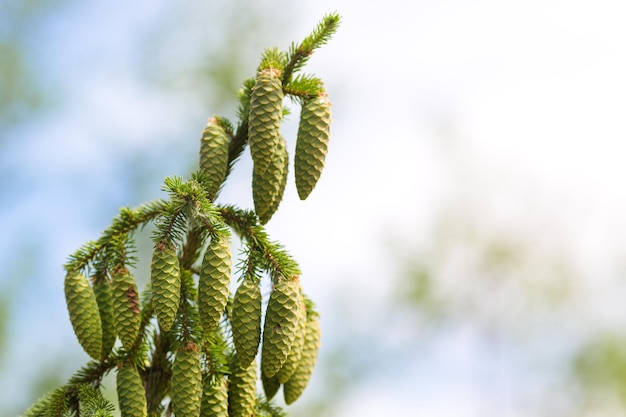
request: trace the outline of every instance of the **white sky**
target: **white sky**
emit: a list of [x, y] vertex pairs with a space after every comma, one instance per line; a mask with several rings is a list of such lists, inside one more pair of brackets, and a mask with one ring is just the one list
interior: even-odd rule
[[[293, 207], [294, 215], [278, 216], [271, 226], [296, 245], [302, 230], [292, 227], [296, 219], [310, 215], [354, 238], [347, 249], [344, 239], [325, 239], [323, 252], [350, 271], [364, 255], [378, 253], [380, 233], [391, 228], [401, 235], [421, 230], [443, 195], [464, 191], [471, 195], [508, 200], [509, 216], [525, 218], [526, 199], [546, 207], [541, 215], [553, 215], [556, 229], [563, 223], [580, 243], [591, 238], [595, 244], [613, 246], [625, 237], [623, 214], [626, 204], [626, 189], [622, 185], [626, 170], [623, 160], [626, 132], [626, 53], [623, 46], [626, 35], [626, 2], [540, 1], [514, 2], [490, 1], [471, 2], [455, 1], [409, 3], [389, 1], [383, 6], [369, 2], [345, 2], [336, 7], [345, 18], [336, 38], [311, 61], [311, 68], [324, 77], [333, 102], [335, 121], [327, 171], [309, 201], [303, 204], [288, 198], [280, 209], [286, 212]], [[322, 240], [326, 232], [312, 223], [306, 230], [308, 236]], [[315, 2], [311, 16], [333, 9], [331, 2]], [[341, 201], [340, 213], [328, 207], [330, 201]], [[551, 200], [564, 203], [565, 211], [550, 214], [552, 207], [564, 208]], [[337, 215], [342, 212], [359, 215], [347, 220]], [[450, 174], [449, 165], [456, 165], [461, 172]], [[407, 214], [416, 221], [407, 228]]]
[[[325, 75], [336, 115], [331, 152], [324, 178], [305, 205], [288, 198], [272, 226], [289, 247], [295, 247], [313, 285], [345, 288], [350, 280], [361, 305], [370, 307], [358, 315], [364, 323], [375, 323], [379, 304], [391, 288], [389, 254], [384, 248], [384, 237], [392, 234], [420, 244], [442, 201], [454, 194], [465, 195], [485, 209], [485, 218], [541, 233], [536, 238], [556, 242], [574, 257], [583, 271], [599, 275], [599, 282], [589, 283], [591, 300], [598, 300], [590, 317], [609, 319], [623, 313], [619, 293], [603, 287], [623, 252], [626, 235], [625, 141], [626, 87], [626, 25], [626, 2], [543, 1], [509, 2], [495, 1], [457, 1], [415, 2], [387, 1], [383, 5], [378, 2], [346, 2], [336, 8], [345, 16], [339, 35], [312, 62], [316, 72]], [[392, 415], [482, 416], [490, 413], [509, 416], [525, 415], [505, 397], [494, 403], [473, 381], [463, 380], [464, 371], [444, 380], [440, 390], [431, 390], [441, 382], [426, 369], [392, 387], [381, 381], [356, 393], [339, 414], [373, 416], [385, 411]], [[454, 353], [439, 355], [439, 364], [455, 363], [459, 370], [473, 361], [461, 352], [459, 356]], [[335, 7], [328, 2], [316, 2], [312, 16]], [[330, 236], [319, 224], [334, 226], [338, 235]], [[330, 270], [335, 271], [328, 283], [316, 282]], [[297, 220], [310, 215], [317, 220], [306, 226]], [[307, 257], [313, 246], [317, 256]], [[444, 395], [453, 390], [455, 400]]]

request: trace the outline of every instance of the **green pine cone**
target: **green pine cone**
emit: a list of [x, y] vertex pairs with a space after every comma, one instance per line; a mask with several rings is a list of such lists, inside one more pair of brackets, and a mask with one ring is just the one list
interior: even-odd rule
[[229, 377], [228, 408], [230, 417], [249, 417], [253, 416], [256, 402], [256, 382], [257, 364], [255, 359], [248, 366], [244, 367], [239, 366], [240, 361], [235, 356], [231, 362], [231, 372]]
[[175, 319], [179, 307], [181, 279], [179, 262], [174, 247], [166, 242], [161, 242], [157, 244], [152, 256], [151, 271], [152, 301], [158, 322], [163, 331], [169, 331]]
[[208, 119], [207, 125], [202, 134], [200, 150], [200, 170], [206, 175], [207, 183], [207, 189], [210, 199], [213, 199], [224, 179], [228, 166], [229, 142], [228, 136], [215, 117]]
[[276, 378], [280, 384], [285, 384], [291, 377], [296, 370], [299, 364], [304, 346], [307, 320], [306, 307], [302, 295], [300, 295], [300, 305], [298, 321], [298, 330], [294, 341], [286, 361], [276, 375]]
[[172, 368], [172, 378], [171, 382], [172, 390], [171, 394], [173, 411], [177, 417], [199, 417], [202, 392], [202, 380], [200, 356], [198, 348], [195, 344], [189, 343], [185, 348], [178, 350]]
[[[264, 392], [267, 400], [271, 400], [276, 394], [280, 388], [280, 384], [281, 385], [276, 376], [272, 378], [268, 378], [261, 372], [261, 379]], [[260, 366], [263, 367], [263, 365]]]
[[201, 268], [199, 275], [198, 292], [198, 305], [201, 322], [205, 336], [210, 334], [218, 324], [224, 312], [228, 299], [231, 274], [231, 262], [232, 264], [229, 233], [224, 232], [211, 241], [205, 253]]
[[121, 417], [147, 417], [147, 405], [145, 391], [143, 382], [136, 368], [132, 364], [127, 364], [117, 369], [117, 392]]
[[262, 372], [266, 377], [271, 378], [278, 372], [286, 361], [299, 329], [299, 319], [301, 303], [299, 280], [297, 278], [292, 280], [282, 280], [273, 287], [267, 306], [263, 336], [263, 343], [261, 352], [262, 358]]
[[252, 188], [255, 210], [262, 224], [266, 224], [271, 218], [278, 208], [283, 196], [287, 180], [288, 172], [288, 161], [289, 161], [285, 139], [281, 136], [273, 159], [269, 165], [262, 171], [256, 163], [253, 170]]
[[82, 274], [73, 271], [66, 274], [64, 285], [65, 297], [71, 323], [75, 334], [80, 344], [87, 353], [94, 359], [100, 359], [102, 351], [102, 325], [96, 297], [93, 290], [90, 286], [86, 277]]
[[249, 116], [248, 121], [248, 143], [255, 168], [264, 171], [274, 158], [275, 152], [280, 140], [280, 126], [282, 119], [282, 103], [284, 95], [280, 78], [280, 71], [272, 68], [268, 68], [260, 72], [251, 91]]
[[321, 334], [321, 330], [318, 317], [315, 315], [309, 317], [306, 326], [305, 341], [300, 362], [296, 370], [289, 380], [285, 384], [283, 390], [285, 401], [288, 404], [295, 402], [301, 395], [307, 386], [312, 374], [316, 362], [320, 344]]
[[208, 377], [205, 382], [204, 381], [200, 417], [228, 417], [228, 385], [226, 379], [221, 376], [217, 376], [213, 379]]
[[262, 298], [260, 287], [258, 283], [249, 282], [251, 280], [244, 279], [239, 286], [234, 296], [231, 314], [231, 324], [234, 344], [237, 352], [237, 357], [240, 362], [240, 366], [245, 367], [251, 363], [256, 356], [260, 342], [261, 328]]
[[296, 187], [301, 200], [305, 200], [312, 191], [321, 175], [328, 150], [331, 116], [330, 103], [324, 91], [318, 97], [306, 101], [302, 107], [294, 159], [294, 167]]
[[105, 277], [96, 277], [93, 281], [93, 290], [95, 295], [99, 310], [102, 328], [102, 347], [100, 359], [103, 359], [107, 357], [111, 351], [115, 343], [116, 338], [116, 334], [114, 314], [112, 298], [112, 290], [110, 281]]
[[135, 343], [137, 338], [141, 323], [141, 316], [139, 294], [135, 280], [126, 268], [116, 268], [112, 274], [113, 299], [115, 323], [118, 335], [126, 351], [130, 351]]

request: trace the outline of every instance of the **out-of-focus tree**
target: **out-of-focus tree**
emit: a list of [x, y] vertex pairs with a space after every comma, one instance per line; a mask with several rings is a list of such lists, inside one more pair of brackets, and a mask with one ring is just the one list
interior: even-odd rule
[[408, 342], [394, 354], [401, 356], [416, 356], [410, 351], [420, 345], [429, 345], [444, 351], [452, 333], [460, 335], [456, 340], [468, 350], [469, 362], [446, 383], [452, 387], [467, 377], [475, 384], [470, 388], [476, 396], [471, 408], [483, 416], [508, 412], [522, 416], [568, 416], [623, 415], [626, 410], [626, 345], [623, 331], [618, 330], [625, 318], [599, 313], [601, 297], [624, 289], [616, 258], [615, 265], [605, 265], [608, 276], [599, 279], [579, 260], [578, 249], [571, 236], [576, 232], [566, 229], [550, 201], [541, 200], [539, 190], [523, 191], [507, 181], [506, 173], [487, 172], [470, 152], [453, 149], [443, 159], [455, 186], [438, 211], [429, 237], [420, 244], [408, 245], [404, 242], [393, 246], [393, 256], [400, 267], [397, 272], [397, 290], [391, 302], [389, 321], [403, 317], [410, 318], [403, 328]]
[[[368, 400], [361, 394], [366, 387], [379, 387], [382, 394], [397, 391], [411, 396], [412, 410], [400, 410], [408, 415], [423, 410], [440, 396], [457, 405], [458, 415], [573, 416], [622, 416], [626, 411], [626, 364], [625, 317], [620, 317], [621, 306], [609, 306], [617, 298], [609, 295], [624, 292], [623, 273], [616, 258], [613, 265], [604, 265], [602, 275], [584, 263], [571, 226], [560, 217], [564, 208], [542, 198], [551, 194], [540, 189], [521, 186], [504, 171], [495, 172], [468, 149], [454, 142], [439, 154], [443, 176], [449, 179], [450, 187], [435, 210], [429, 230], [420, 229], [419, 238], [392, 238], [387, 248], [390, 276], [377, 276], [373, 279], [391, 280], [391, 291], [380, 304], [372, 305], [361, 299], [355, 302], [353, 295], [362, 293], [358, 287], [346, 287], [333, 303], [345, 307], [332, 321], [340, 330], [330, 336], [332, 343], [322, 357], [319, 388], [309, 405], [320, 415], [332, 415], [352, 398], [350, 405]], [[411, 229], [411, 213], [407, 213], [406, 224]], [[369, 325], [365, 329], [358, 327], [365, 319]], [[363, 289], [370, 283], [363, 277]]]
[[[30, 1], [8, 0], [0, 3], [0, 152], [1, 156], [13, 137], [14, 131], [22, 124], [37, 118], [54, 100], [46, 83], [46, 77], [41, 72], [37, 52], [41, 34], [38, 30], [38, 24], [48, 16], [52, 8], [62, 6], [67, 0], [50, 0]], [[7, 336], [9, 327], [7, 322], [11, 315], [12, 296], [20, 283], [19, 274], [33, 272], [29, 267], [5, 268], [0, 287], [0, 366], [7, 346], [10, 340]], [[0, 194], [4, 195], [0, 202], [0, 210], [9, 204], [6, 188], [11, 175], [8, 163], [0, 163]], [[25, 248], [24, 256], [29, 251]], [[13, 252], [12, 257], [18, 255]]]
[[593, 415], [600, 412], [604, 415], [623, 415], [626, 411], [626, 337], [623, 331], [598, 331], [578, 349], [572, 360], [572, 372], [571, 377], [579, 397], [577, 402], [580, 408], [580, 415], [584, 416]]
[[9, 138], [8, 132], [14, 127], [24, 122], [27, 118], [32, 119], [37, 112], [45, 109], [44, 103], [49, 103], [53, 100], [46, 82], [46, 77], [40, 70], [40, 62], [37, 55], [41, 34], [38, 29], [39, 25], [49, 17], [53, 9], [63, 6], [68, 0], [30, 0], [26, 1], [8, 0], [0, 4], [0, 75], [0, 126], [3, 132], [0, 136], [0, 145]]

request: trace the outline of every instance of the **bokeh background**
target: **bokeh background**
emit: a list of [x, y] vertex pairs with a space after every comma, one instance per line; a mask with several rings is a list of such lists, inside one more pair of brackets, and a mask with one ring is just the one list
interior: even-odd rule
[[[303, 39], [326, 12], [339, 11], [344, 21], [334, 39], [314, 56], [305, 70], [322, 78], [333, 103], [332, 139], [325, 173], [307, 202], [299, 202], [291, 176], [285, 198], [268, 230], [301, 263], [303, 286], [321, 309], [324, 338], [318, 367], [304, 397], [288, 410], [295, 416], [435, 416], [442, 417], [621, 416], [626, 414], [626, 123], [626, 4], [622, 1], [539, 0], [515, 1], [416, 0], [360, 1], [149, 1], [3, 0], [0, 4], [0, 415], [16, 416], [44, 392], [63, 383], [87, 358], [72, 334], [63, 297], [63, 262], [82, 243], [97, 238], [120, 208], [163, 197], [160, 188], [165, 175], [188, 175], [196, 166], [200, 131], [212, 114], [235, 118], [236, 91], [243, 79], [253, 74], [263, 49]], [[220, 199], [251, 208], [251, 163], [246, 153]], [[293, 114], [282, 128], [292, 153], [299, 109], [292, 103]], [[140, 236], [140, 256], [150, 256], [149, 230]], [[147, 264], [139, 264], [138, 278], [145, 283]], [[114, 382], [109, 377], [104, 384], [114, 398]]]

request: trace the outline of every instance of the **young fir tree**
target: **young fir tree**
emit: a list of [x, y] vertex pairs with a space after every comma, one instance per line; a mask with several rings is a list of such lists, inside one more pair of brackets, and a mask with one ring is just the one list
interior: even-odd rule
[[[280, 133], [285, 95], [301, 104], [302, 109], [294, 159], [296, 186], [301, 200], [309, 195], [320, 176], [326, 156], [330, 121], [330, 104], [320, 78], [299, 73], [313, 52], [328, 41], [340, 23], [338, 14], [328, 14], [300, 44], [293, 44], [287, 53], [274, 48], [265, 51], [255, 77], [243, 81], [236, 127], [223, 117], [211, 117], [201, 136], [199, 169], [187, 181], [175, 176], [166, 178], [163, 187], [170, 199], [153, 201], [133, 209], [123, 208], [98, 240], [85, 243], [66, 263], [65, 293], [70, 320], [79, 343], [92, 359], [65, 384], [36, 401], [23, 415], [28, 417], [111, 416], [115, 408], [104, 399], [100, 390], [103, 376], [115, 371], [120, 412], [123, 417], [174, 415], [178, 416], [285, 416], [284, 412], [269, 401], [284, 386], [285, 403], [291, 404], [301, 395], [310, 378], [317, 355], [320, 337], [318, 315], [310, 299], [303, 293], [298, 265], [281, 244], [271, 240], [262, 226], [275, 214], [284, 192], [289, 163], [285, 140]], [[247, 144], [254, 164], [252, 183], [254, 211], [216, 202], [220, 190]], [[154, 223], [154, 249], [151, 262], [150, 282], [141, 295], [130, 270], [135, 265], [133, 233], [148, 223]], [[244, 245], [234, 278], [240, 282], [235, 295], [229, 294], [233, 262], [229, 246], [234, 232]], [[272, 283], [263, 324], [262, 317], [261, 279], [268, 276]], [[265, 393], [257, 393], [257, 381], [261, 380]]]

